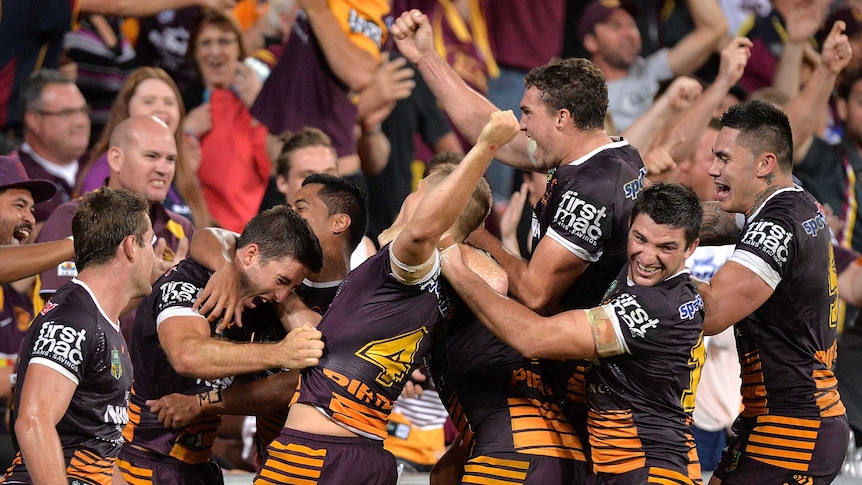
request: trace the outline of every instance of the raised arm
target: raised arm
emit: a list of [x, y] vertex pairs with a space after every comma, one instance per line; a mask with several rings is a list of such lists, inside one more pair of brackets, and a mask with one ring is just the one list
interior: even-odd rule
[[[347, 36], [329, 6], [326, 0], [298, 0], [299, 5], [303, 8], [329, 66], [335, 75], [352, 90], [359, 92], [372, 82], [378, 63], [377, 56], [357, 45]], [[367, 23], [369, 19], [359, 19]]]
[[164, 10], [175, 9], [191, 6], [199, 6], [216, 10], [222, 10], [234, 7], [235, 0], [152, 0], [144, 2], [136, 0], [80, 0], [80, 12], [100, 14], [121, 17], [142, 17], [154, 15]]
[[53, 268], [63, 262], [74, 258], [74, 246], [71, 239], [67, 238], [55, 241], [17, 246], [13, 245], [0, 246], [0, 284], [6, 284], [35, 275]]
[[685, 140], [680, 144], [673, 147], [670, 153], [674, 160], [683, 160], [692, 156], [698, 145], [702, 134], [707, 127], [729, 91], [742, 76], [748, 61], [751, 55], [750, 51], [752, 44], [750, 40], [744, 37], [736, 37], [722, 50], [719, 72], [714, 81], [694, 103], [675, 121], [668, 134], [668, 139], [675, 140]]
[[722, 46], [728, 34], [728, 24], [725, 16], [717, 0], [687, 0], [687, 4], [695, 25], [695, 29], [684, 37], [673, 47], [668, 50], [668, 64], [672, 72], [677, 75], [691, 73], [698, 69], [704, 64], [711, 54]]
[[[417, 66], [424, 79], [460, 133], [472, 142], [476, 142], [488, 116], [498, 109], [483, 96], [468, 86], [460, 77], [434, 49], [432, 30], [429, 20], [421, 11], [415, 9], [403, 13], [392, 25], [391, 32], [400, 52]], [[503, 147], [494, 155], [497, 160], [512, 166], [531, 170], [535, 170], [527, 154], [527, 139], [525, 134], [519, 133], [513, 142]]]
[[825, 109], [839, 74], [849, 63], [852, 57], [852, 49], [848, 39], [844, 32], [846, 26], [843, 21], [836, 21], [825, 41], [821, 55], [821, 62], [798, 96], [789, 101], [783, 108], [790, 122], [794, 144], [794, 162], [798, 163], [803, 160], [810, 146], [810, 142], [813, 137], [820, 117], [815, 115]]
[[[391, 245], [392, 256], [405, 266], [418, 267], [429, 261], [442, 235], [455, 223], [472, 194], [473, 190], [490, 163], [495, 152], [502, 146], [509, 142], [519, 131], [518, 123], [511, 111], [492, 113], [479, 136], [479, 140], [453, 172], [427, 191], [410, 220]], [[422, 270], [405, 271], [405, 268], [393, 262], [393, 271], [404, 278], [417, 280], [423, 277]], [[425, 275], [432, 268], [424, 268]]]

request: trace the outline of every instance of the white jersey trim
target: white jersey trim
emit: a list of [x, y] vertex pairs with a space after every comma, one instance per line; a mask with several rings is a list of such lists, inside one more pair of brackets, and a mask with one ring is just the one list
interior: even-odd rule
[[79, 385], [79, 381], [77, 377], [67, 369], [61, 365], [49, 359], [42, 357], [35, 357], [29, 361], [29, 365], [35, 364], [42, 365], [56, 371], [66, 378], [73, 382], [76, 386]]
[[106, 313], [101, 306], [99, 302], [88, 285], [82, 281], [74, 277], [71, 281], [85, 289], [99, 311], [106, 320], [111, 323], [112, 327], [118, 332], [120, 332], [119, 320], [113, 321]]
[[303, 281], [302, 285], [313, 288], [330, 288], [339, 286], [343, 280], [342, 279], [326, 282], [313, 282], [306, 278]]
[[545, 235], [553, 240], [575, 255], [584, 260], [592, 263], [598, 261], [604, 251], [600, 251], [596, 254], [592, 254], [579, 246], [566, 239], [553, 229], [554, 228], [549, 227], [546, 232]]
[[616, 338], [620, 345], [624, 354], [631, 354], [629, 347], [622, 331], [621, 323], [618, 316], [614, 310], [612, 304], [607, 304], [601, 306], [610, 319]]
[[190, 307], [174, 306], [166, 309], [159, 313], [156, 319], [156, 329], [158, 329], [159, 325], [167, 319], [174, 317], [198, 317], [204, 319], [206, 317], [195, 311]]
[[578, 165], [582, 164], [600, 152], [609, 149], [619, 148], [629, 146], [629, 144], [625, 139], [621, 137], [611, 136], [612, 142], [601, 146], [593, 150], [587, 154], [575, 160], [563, 165]]
[[759, 257], [747, 251], [736, 249], [728, 261], [733, 261], [747, 268], [756, 274], [774, 290], [781, 281], [781, 277], [779, 273], [772, 268], [768, 263]]

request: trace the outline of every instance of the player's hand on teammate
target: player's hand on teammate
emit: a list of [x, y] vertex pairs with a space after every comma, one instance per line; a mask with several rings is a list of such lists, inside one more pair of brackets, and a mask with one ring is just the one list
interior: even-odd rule
[[420, 369], [415, 369], [411, 374], [409, 379], [405, 383], [404, 387], [400, 395], [401, 398], [419, 398], [424, 394], [423, 383], [427, 382], [428, 378]]
[[398, 17], [390, 28], [390, 32], [394, 39], [399, 51], [409, 60], [415, 64], [418, 64], [422, 58], [434, 52], [433, 37], [432, 29], [428, 17], [416, 8], [403, 13]]
[[279, 366], [290, 369], [300, 369], [308, 367], [316, 366], [323, 354], [324, 345], [321, 332], [310, 325], [305, 324], [287, 334], [285, 338], [277, 344], [281, 347], [281, 351], [282, 361]]
[[192, 308], [199, 313], [207, 318], [210, 323], [221, 319], [216, 328], [216, 333], [221, 333], [233, 323], [241, 327], [242, 323], [241, 317], [243, 309], [240, 303], [240, 277], [237, 270], [233, 264], [225, 264], [214, 272], [203, 291], [199, 295]]
[[477, 144], [485, 143], [491, 151], [495, 151], [513, 139], [520, 131], [520, 126], [517, 119], [510, 109], [505, 111], [498, 111], [491, 113], [488, 121], [480, 133]]
[[149, 400], [145, 403], [149, 406], [152, 413], [157, 415], [159, 421], [168, 429], [179, 429], [195, 422], [201, 417], [202, 407], [201, 398], [196, 395], [171, 394], [162, 397], [156, 400]]

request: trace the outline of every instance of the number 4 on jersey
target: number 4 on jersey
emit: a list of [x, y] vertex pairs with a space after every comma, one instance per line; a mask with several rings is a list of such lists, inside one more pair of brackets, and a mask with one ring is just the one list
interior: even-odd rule
[[362, 359], [373, 364], [382, 370], [375, 380], [384, 387], [390, 387], [395, 383], [400, 382], [406, 378], [407, 374], [415, 363], [414, 358], [424, 337], [429, 332], [423, 327], [415, 331], [389, 338], [370, 342], [354, 354]]

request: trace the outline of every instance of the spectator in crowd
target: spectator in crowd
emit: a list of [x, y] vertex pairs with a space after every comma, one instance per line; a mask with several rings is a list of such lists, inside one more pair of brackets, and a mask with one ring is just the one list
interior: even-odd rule
[[[491, 51], [499, 69], [499, 75], [488, 80], [488, 100], [501, 109], [510, 109], [517, 114], [524, 92], [523, 79], [530, 70], [545, 64], [561, 54], [566, 23], [566, 2], [562, 0], [545, 0], [542, 9], [536, 9], [534, 3], [529, 0], [505, 0], [492, 3], [486, 2], [485, 14]], [[502, 163], [493, 163], [485, 175], [492, 189], [495, 203], [498, 208], [506, 204], [514, 187], [514, 169]]]
[[128, 405], [133, 376], [129, 350], [119, 328], [119, 316], [131, 300], [149, 294], [154, 255], [151, 241], [154, 236], [147, 214], [148, 204], [142, 195], [123, 190], [107, 189], [86, 195], [73, 221], [76, 258], [81, 269], [78, 277], [58, 291], [32, 324], [25, 337], [18, 366], [14, 412], [15, 432], [22, 451], [4, 477], [5, 483], [66, 483], [70, 481], [109, 485], [112, 481], [113, 467], [122, 442], [121, 432], [128, 419]]
[[[129, 117], [118, 125], [112, 133], [107, 157], [111, 172], [106, 185], [112, 188], [122, 188], [144, 195], [150, 205], [149, 216], [157, 239], [154, 245], [156, 258], [151, 281], [155, 280], [185, 257], [194, 228], [189, 220], [165, 208], [163, 204], [174, 176], [177, 153], [174, 135], [165, 123], [152, 116]], [[81, 202], [79, 198], [57, 208], [48, 219], [37, 241], [41, 242], [61, 239], [70, 235], [72, 220]], [[42, 273], [40, 295], [45, 301], [78, 273], [76, 261], [68, 260]], [[131, 342], [131, 329], [136, 313], [131, 311], [121, 318], [121, 326], [127, 341]]]
[[695, 30], [688, 34], [673, 47], [659, 50], [645, 59], [641, 57], [641, 37], [634, 20], [635, 11], [626, 3], [594, 0], [585, 8], [577, 25], [577, 33], [591, 59], [602, 71], [608, 80], [609, 108], [615, 127], [621, 132], [649, 108], [659, 87], [659, 81], [679, 75], [692, 73], [704, 63], [710, 55], [725, 44], [727, 33], [727, 23], [716, 0], [688, 1], [687, 4], [695, 24]]
[[339, 157], [339, 174], [350, 178], [364, 189], [354, 130], [357, 120], [358, 93], [372, 83], [386, 34], [383, 18], [390, 8], [385, 0], [339, 0], [335, 1], [311, 0], [296, 0], [302, 9], [295, 23], [284, 49], [251, 109], [251, 114], [274, 134], [298, 131], [307, 126], [316, 126], [332, 138], [334, 147]]
[[87, 150], [90, 132], [89, 108], [82, 94], [73, 81], [52, 70], [43, 70], [29, 79], [23, 88], [21, 104], [24, 115], [24, 142], [16, 152], [30, 177], [49, 179], [58, 186], [57, 194], [50, 200], [37, 205], [35, 214], [37, 225], [35, 234], [54, 209], [71, 199], [81, 159]]
[[815, 42], [813, 36], [820, 28], [826, 16], [831, 0], [815, 0], [803, 2], [792, 0], [771, 0], [771, 10], [765, 15], [751, 16], [748, 22], [742, 25], [736, 35], [748, 37], [753, 42], [752, 53], [753, 60], [739, 83], [750, 93], [758, 89], [772, 85], [774, 81], [785, 82], [780, 76], [776, 77], [780, 64], [786, 62], [788, 56], [800, 59], [804, 55], [816, 62]]
[[163, 203], [169, 210], [193, 220], [198, 228], [210, 225], [210, 217], [197, 178], [197, 168], [200, 164], [200, 143], [194, 135], [184, 132], [185, 110], [177, 87], [167, 73], [160, 68], [142, 67], [133, 72], [126, 80], [117, 96], [105, 129], [92, 149], [87, 164], [82, 167], [76, 194], [86, 193], [101, 187], [110, 174], [107, 152], [111, 135], [116, 126], [130, 117], [152, 115], [163, 121], [174, 132], [178, 153], [175, 169], [175, 178]]
[[[49, 199], [56, 191], [56, 187], [52, 182], [45, 180], [31, 180], [18, 160], [10, 157], [0, 156], [0, 246], [21, 245], [27, 243], [35, 222], [33, 214], [34, 204]], [[10, 407], [13, 386], [11, 377], [14, 371], [23, 337], [34, 315], [32, 302], [28, 293], [32, 290], [33, 280], [32, 276], [22, 281], [2, 284], [2, 300], [0, 300], [0, 321], [7, 323], [0, 327], [0, 406], [4, 416]], [[17, 452], [6, 424], [9, 421], [5, 418], [0, 426], [0, 469], [6, 470]]]
[[55, 0], [37, 3], [3, 0], [1, 6], [3, 14], [0, 23], [0, 78], [6, 88], [0, 94], [0, 131], [7, 137], [10, 130], [14, 133], [21, 128], [23, 121], [19, 114], [17, 102], [21, 87], [30, 75], [45, 69], [55, 69], [59, 67], [64, 34], [74, 26], [78, 14], [90, 13], [121, 17], [154, 15], [164, 10], [194, 5], [204, 6], [215, 9], [223, 9], [231, 6], [235, 0], [156, 0], [150, 1], [122, 0], [117, 1], [105, 0]]
[[[414, 74], [415, 87], [407, 98], [397, 101], [388, 117], [382, 123], [379, 130], [390, 142], [390, 153], [383, 168], [366, 173], [370, 217], [368, 234], [371, 238], [375, 238], [393, 223], [398, 215], [403, 201], [413, 190], [418, 179], [414, 164], [428, 162], [418, 157], [417, 147], [414, 138], [418, 135], [434, 154], [450, 151], [461, 153], [463, 150], [458, 139], [423, 78], [416, 71], [415, 65], [408, 63]], [[363, 137], [380, 136], [367, 130]]]
[[261, 86], [260, 80], [242, 61], [246, 56], [242, 42], [242, 31], [234, 18], [228, 14], [212, 10], [202, 10], [192, 30], [189, 56], [194, 59], [203, 81], [202, 103], [191, 110], [183, 125], [189, 135], [200, 140], [201, 160], [197, 173], [208, 209], [219, 226], [238, 233], [258, 211], [272, 168], [267, 149], [267, 129], [252, 118], [248, 108], [254, 101]]
[[90, 115], [91, 125], [91, 146], [103, 131], [109, 119], [112, 106], [127, 76], [135, 69], [135, 51], [131, 43], [126, 37], [122, 29], [123, 18], [117, 17], [108, 17], [98, 14], [82, 16], [76, 29], [66, 33], [63, 44], [66, 58], [77, 65], [75, 81], [91, 109]]

